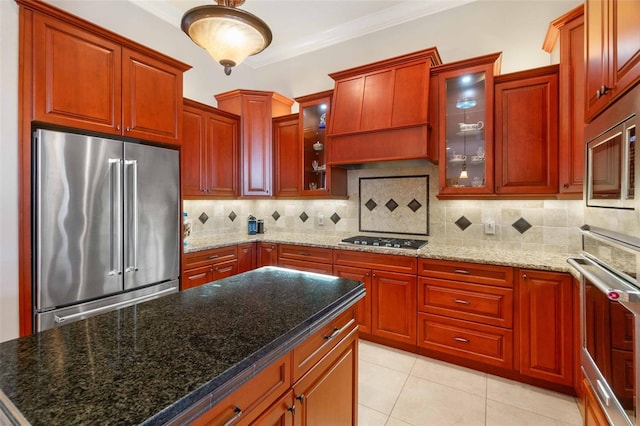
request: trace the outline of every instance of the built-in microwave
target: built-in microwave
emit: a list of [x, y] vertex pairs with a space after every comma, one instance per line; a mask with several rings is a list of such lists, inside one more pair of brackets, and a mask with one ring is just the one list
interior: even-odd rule
[[637, 116], [633, 114], [587, 143], [586, 153], [587, 167], [586, 203], [588, 207], [600, 207], [630, 209], [634, 209], [635, 205], [636, 185], [636, 163], [635, 148], [637, 121]]

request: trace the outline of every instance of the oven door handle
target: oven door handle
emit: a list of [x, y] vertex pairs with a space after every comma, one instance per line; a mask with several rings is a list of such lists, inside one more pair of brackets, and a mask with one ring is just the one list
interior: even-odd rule
[[567, 262], [572, 266], [608, 297], [610, 300], [624, 302], [640, 302], [640, 292], [636, 291], [630, 290], [628, 285], [624, 283], [621, 279], [612, 274], [608, 273], [611, 279], [605, 282], [602, 279], [591, 272], [582, 265], [587, 264], [591, 264], [604, 271], [604, 269], [594, 264], [587, 259], [581, 258], [568, 258]]

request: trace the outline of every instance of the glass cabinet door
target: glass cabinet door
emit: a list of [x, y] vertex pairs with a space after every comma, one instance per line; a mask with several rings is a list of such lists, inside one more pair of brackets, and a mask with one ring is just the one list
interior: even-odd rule
[[323, 98], [306, 105], [301, 103], [302, 124], [303, 132], [303, 191], [327, 191], [327, 186], [326, 127], [329, 114], [329, 98]]
[[493, 61], [484, 65], [468, 66], [444, 72], [439, 76], [441, 97], [440, 114], [440, 140], [439, 177], [440, 194], [480, 194], [493, 193], [493, 72], [494, 66]]

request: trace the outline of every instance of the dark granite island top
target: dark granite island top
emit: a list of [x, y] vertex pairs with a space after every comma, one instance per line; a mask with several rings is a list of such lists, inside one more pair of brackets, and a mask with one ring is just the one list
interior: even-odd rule
[[164, 424], [206, 397], [214, 404], [240, 384], [299, 343], [321, 326], [353, 304], [364, 295], [364, 287], [360, 282], [272, 267], [265, 267], [189, 290], [0, 344], [0, 408], [15, 415], [11, 422], [28, 422], [34, 425], [109, 424]]

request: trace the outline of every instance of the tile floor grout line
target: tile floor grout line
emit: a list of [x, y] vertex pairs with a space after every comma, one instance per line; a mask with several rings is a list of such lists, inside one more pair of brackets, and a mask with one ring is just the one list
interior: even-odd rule
[[[386, 423], [388, 423], [391, 418], [391, 416], [397, 404], [401, 394], [405, 387], [409, 378], [410, 376], [411, 378], [411, 370], [410, 370], [406, 377], [404, 382], [401, 388], [396, 397], [393, 405], [391, 409]], [[411, 424], [412, 426], [416, 426], [408, 422], [401, 420], [405, 423]], [[415, 359], [414, 361], [414, 366], [415, 364]], [[413, 370], [413, 365], [412, 368]]]

